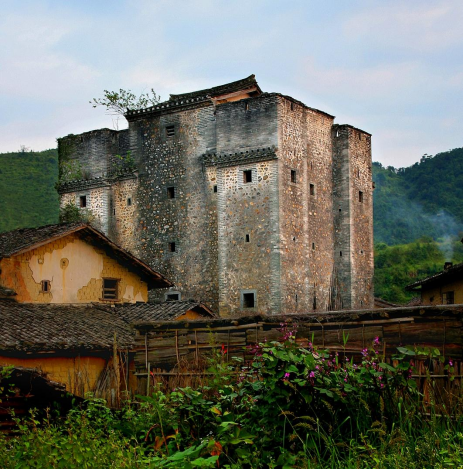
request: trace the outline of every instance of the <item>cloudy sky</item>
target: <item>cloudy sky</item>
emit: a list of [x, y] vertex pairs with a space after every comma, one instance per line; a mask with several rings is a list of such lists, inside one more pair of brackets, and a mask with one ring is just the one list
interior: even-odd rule
[[263, 90], [291, 95], [309, 105], [335, 115], [337, 123], [349, 123], [373, 134], [373, 159], [385, 165], [407, 166], [419, 160], [424, 153], [431, 154], [462, 146], [462, 56], [462, 0], [286, 0], [97, 0], [0, 0], [0, 152], [17, 151], [22, 144], [37, 151], [53, 147], [57, 137], [115, 125], [103, 109], [92, 109], [90, 98], [102, 96], [103, 90], [130, 89], [138, 94], [152, 88], [166, 100], [170, 93], [186, 92], [226, 83], [254, 74]]

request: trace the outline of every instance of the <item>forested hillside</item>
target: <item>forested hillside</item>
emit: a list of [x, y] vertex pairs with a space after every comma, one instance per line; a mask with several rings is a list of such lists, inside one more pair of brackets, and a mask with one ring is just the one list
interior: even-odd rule
[[445, 261], [450, 261], [458, 263], [463, 261], [463, 255], [461, 238], [448, 239], [438, 242], [429, 237], [423, 237], [412, 243], [390, 246], [384, 243], [378, 243], [375, 247], [375, 268], [374, 285], [375, 295], [385, 300], [400, 304], [406, 303], [418, 294], [413, 292], [406, 292], [404, 288], [407, 285], [443, 270]]
[[54, 186], [58, 176], [57, 149], [52, 149], [39, 152], [24, 151], [0, 154], [0, 233], [22, 227], [31, 227], [58, 222], [59, 207], [58, 196], [55, 190]]
[[412, 167], [396, 169], [392, 167], [385, 168], [379, 163], [373, 163], [373, 179], [375, 183], [374, 200], [374, 232], [375, 242], [384, 242], [390, 245], [409, 243], [423, 236], [430, 236], [436, 239], [446, 236], [457, 236], [462, 229], [463, 197], [463, 149], [459, 148], [447, 152], [438, 154], [434, 157], [424, 156], [419, 163], [415, 163]]

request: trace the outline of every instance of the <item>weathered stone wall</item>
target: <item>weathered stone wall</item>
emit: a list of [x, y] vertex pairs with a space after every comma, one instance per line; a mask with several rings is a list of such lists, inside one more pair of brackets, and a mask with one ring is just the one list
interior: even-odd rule
[[280, 161], [279, 181], [280, 205], [280, 237], [282, 257], [281, 264], [282, 288], [282, 312], [299, 312], [329, 309], [331, 280], [333, 267], [333, 239], [331, 151], [330, 134], [333, 118], [325, 114], [308, 108], [300, 103], [281, 96], [279, 110], [279, 139]]
[[80, 169], [82, 173], [82, 179], [92, 179], [98, 177], [106, 176], [110, 168], [110, 160], [116, 154], [127, 151], [127, 131], [123, 131], [119, 132], [111, 129], [101, 129], [83, 133], [79, 135], [70, 135], [58, 139], [58, 148], [60, 165], [72, 161], [78, 161], [80, 165]]
[[[130, 122], [130, 132], [131, 150], [135, 153], [139, 174], [139, 183], [136, 195], [138, 216], [136, 252], [142, 259], [160, 271], [176, 285], [175, 291], [180, 291], [183, 299], [193, 298], [200, 299], [214, 309], [218, 309], [217, 234], [217, 223], [215, 211], [216, 194], [211, 189], [211, 181], [207, 181], [206, 172], [200, 160], [202, 154], [214, 147], [215, 124], [214, 107], [210, 106], [191, 109], [160, 113]], [[174, 125], [174, 135], [169, 137], [166, 130]], [[159, 291], [154, 295], [163, 299], [166, 292]]]
[[[278, 164], [276, 159], [271, 161], [253, 162], [218, 169], [218, 207], [219, 261], [219, 311], [221, 316], [227, 316], [258, 311], [269, 314], [278, 309], [280, 301], [280, 263], [278, 217]], [[248, 308], [242, 303], [242, 293], [255, 293], [255, 308]], [[252, 173], [252, 182], [244, 182], [243, 172], [248, 170]]]
[[[80, 196], [86, 196], [86, 207], [81, 209], [91, 212], [95, 219], [94, 224], [97, 229], [99, 229], [106, 234], [111, 236], [110, 223], [110, 214], [111, 194], [112, 190], [110, 185], [103, 183], [88, 187], [85, 180], [81, 184], [77, 183], [76, 186], [72, 192], [67, 192], [62, 194], [60, 200], [60, 208], [70, 203], [80, 207]], [[76, 190], [80, 185], [80, 189]]]
[[339, 285], [345, 309], [373, 307], [373, 199], [371, 157], [371, 139], [369, 134], [347, 125], [335, 125], [332, 133], [334, 149], [334, 209], [335, 231], [334, 257], [339, 279]]
[[138, 179], [135, 174], [126, 178], [117, 180], [112, 186], [109, 204], [109, 237], [126, 250], [133, 252], [136, 250], [137, 228], [137, 213], [138, 201], [136, 196], [138, 189]]
[[351, 183], [350, 188], [350, 197], [352, 202], [351, 219], [351, 252], [352, 274], [352, 293], [353, 297], [352, 308], [373, 308], [374, 296], [373, 280], [374, 264], [373, 241], [373, 192], [372, 177], [371, 136], [362, 130], [349, 128], [349, 150]]

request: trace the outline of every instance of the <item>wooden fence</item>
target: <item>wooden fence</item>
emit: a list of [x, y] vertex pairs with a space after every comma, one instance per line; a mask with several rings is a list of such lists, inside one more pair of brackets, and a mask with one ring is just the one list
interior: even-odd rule
[[246, 361], [253, 357], [249, 347], [267, 341], [280, 340], [283, 335], [282, 329], [295, 330], [296, 340], [304, 347], [310, 342], [317, 347], [344, 353], [356, 361], [362, 358], [361, 351], [371, 345], [375, 337], [379, 338], [382, 353], [389, 362], [400, 346], [414, 346], [438, 349], [447, 361], [452, 360], [456, 371], [454, 382], [450, 381], [442, 363], [438, 360], [415, 359], [416, 378], [422, 386], [425, 375], [431, 378], [437, 391], [448, 393], [448, 400], [462, 393], [462, 362], [463, 312], [462, 305], [441, 306], [433, 306], [296, 315], [274, 316], [245, 316], [240, 318], [148, 323], [137, 323], [135, 364], [139, 393], [149, 392], [151, 386], [159, 382], [170, 383], [173, 387], [177, 385], [198, 384], [207, 373], [205, 369], [206, 358], [214, 349], [220, 350], [226, 360], [231, 361], [235, 356]]

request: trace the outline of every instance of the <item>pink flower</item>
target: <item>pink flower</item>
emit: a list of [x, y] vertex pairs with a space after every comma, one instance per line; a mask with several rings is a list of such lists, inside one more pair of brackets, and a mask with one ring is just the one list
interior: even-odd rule
[[290, 377], [290, 373], [286, 372], [284, 375], [284, 378], [283, 379], [285, 380]]
[[453, 361], [451, 360], [449, 360], [449, 365], [452, 366], [453, 366]]
[[374, 339], [373, 343], [375, 344], [373, 345], [380, 345], [379, 338], [377, 335]]
[[312, 370], [309, 375], [310, 378], [314, 378], [315, 376], [315, 374]]

